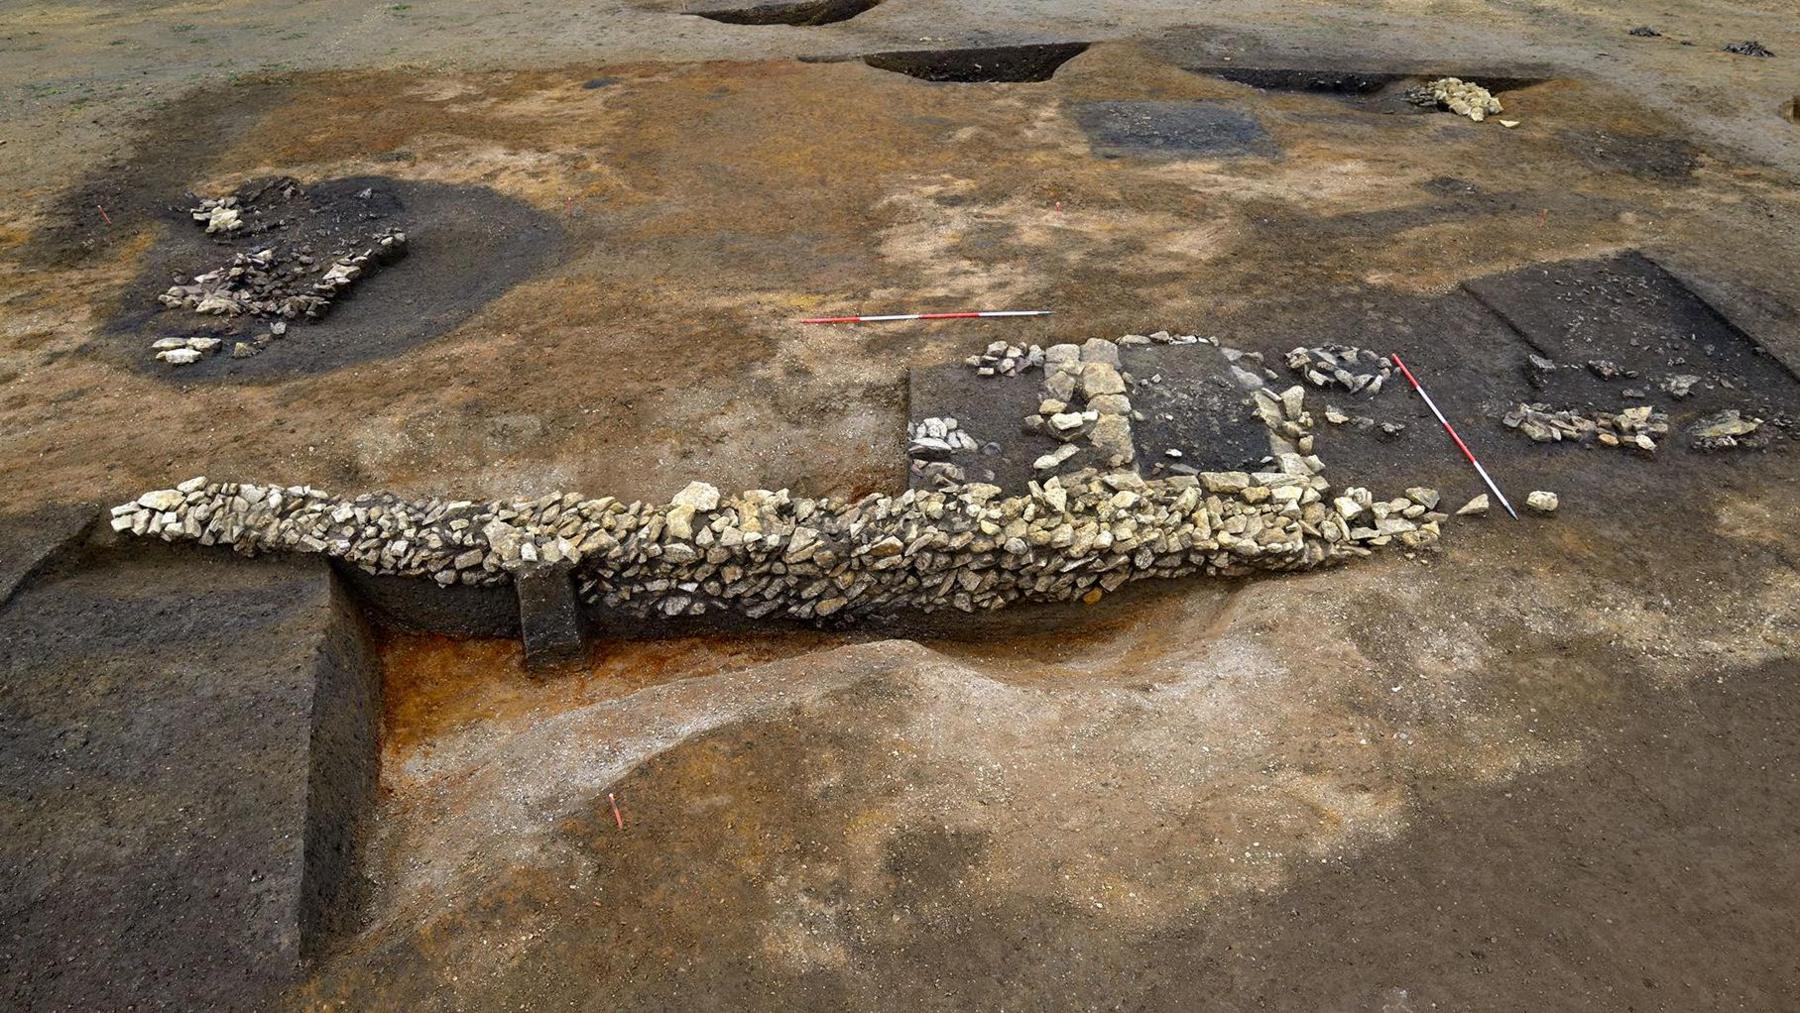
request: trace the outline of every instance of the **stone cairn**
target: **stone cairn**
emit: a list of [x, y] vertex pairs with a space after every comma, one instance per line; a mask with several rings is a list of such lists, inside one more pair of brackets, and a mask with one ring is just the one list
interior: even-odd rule
[[289, 551], [324, 554], [373, 574], [428, 578], [445, 587], [501, 585], [524, 567], [571, 565], [584, 602], [639, 616], [699, 615], [716, 611], [807, 619], [911, 609], [979, 611], [1023, 601], [1094, 601], [1135, 578], [1303, 570], [1362, 556], [1390, 542], [1414, 549], [1435, 543], [1442, 519], [1435, 490], [1419, 488], [1390, 500], [1353, 487], [1332, 498], [1328, 482], [1299, 454], [1284, 454], [1273, 472], [1210, 472], [1148, 480], [1133, 472], [1083, 472], [1031, 483], [1027, 494], [1008, 497], [992, 484], [871, 496], [853, 502], [795, 497], [786, 490], [752, 490], [728, 499], [707, 483], [692, 483], [666, 505], [564, 495], [521, 501], [408, 501], [384, 493], [344, 499], [305, 486], [283, 487], [192, 479], [174, 488], [150, 492], [112, 509], [112, 529], [147, 537], [231, 546], [241, 552]]

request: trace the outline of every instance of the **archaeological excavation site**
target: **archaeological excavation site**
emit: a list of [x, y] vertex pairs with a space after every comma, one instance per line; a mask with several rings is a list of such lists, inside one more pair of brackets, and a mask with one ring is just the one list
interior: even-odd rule
[[1349, 4], [870, 0], [114, 4], [18, 1], [0, 29], [0, 733], [0, 1008], [23, 1010], [1669, 1011], [1800, 1010], [1800, 25], [1791, 2]]

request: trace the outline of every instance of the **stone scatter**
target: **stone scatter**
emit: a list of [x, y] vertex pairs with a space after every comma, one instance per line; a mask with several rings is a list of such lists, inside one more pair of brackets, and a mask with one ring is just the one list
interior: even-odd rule
[[1652, 452], [1657, 449], [1656, 439], [1665, 435], [1669, 429], [1668, 416], [1651, 406], [1641, 405], [1615, 412], [1598, 411], [1584, 413], [1573, 410], [1556, 410], [1543, 403], [1521, 403], [1504, 415], [1502, 420], [1505, 425], [1520, 432], [1536, 442], [1552, 442], [1571, 441], [1629, 448]]
[[981, 376], [1016, 376], [1033, 369], [1040, 368], [1044, 361], [1044, 350], [1036, 344], [1023, 347], [1002, 341], [996, 341], [989, 344], [984, 353], [967, 357], [964, 363]]
[[1311, 385], [1320, 388], [1339, 387], [1352, 394], [1361, 393], [1373, 396], [1379, 393], [1394, 371], [1392, 360], [1370, 350], [1335, 344], [1314, 347], [1297, 347], [1287, 353], [1285, 359], [1287, 366]]
[[112, 509], [113, 530], [145, 537], [231, 546], [242, 553], [290, 551], [322, 554], [376, 574], [426, 578], [446, 587], [505, 585], [520, 569], [547, 564], [571, 564], [584, 602], [642, 617], [729, 613], [808, 619], [882, 613], [898, 609], [979, 611], [1023, 601], [1094, 600], [1134, 579], [1308, 569], [1366, 555], [1392, 542], [1410, 549], [1433, 545], [1441, 533], [1436, 491], [1419, 489], [1389, 500], [1354, 487], [1334, 497], [1316, 459], [1284, 453], [1267, 472], [1211, 472], [1148, 480], [1130, 471], [1084, 471], [1031, 483], [1027, 494], [1009, 498], [987, 483], [843, 501], [797, 497], [786, 490], [752, 490], [728, 497], [706, 483], [692, 483], [666, 505], [564, 495], [512, 501], [409, 501], [384, 493], [345, 499], [305, 486], [283, 487], [195, 478], [170, 489], [152, 491]]
[[948, 460], [953, 453], [976, 451], [979, 445], [975, 438], [961, 428], [958, 420], [952, 417], [926, 418], [908, 426], [909, 453], [912, 457], [935, 461]]
[[406, 233], [387, 226], [369, 233], [362, 247], [315, 259], [309, 247], [267, 247], [251, 253], [236, 253], [227, 265], [186, 280], [178, 280], [157, 298], [167, 307], [190, 310], [201, 315], [277, 317], [287, 319], [321, 317], [340, 296], [362, 278], [405, 255]]
[[[285, 333], [287, 321], [317, 321], [361, 282], [406, 256], [408, 239], [405, 229], [389, 222], [402, 209], [392, 194], [368, 186], [354, 193], [327, 185], [308, 187], [291, 178], [282, 177], [246, 184], [230, 196], [195, 199], [188, 216], [212, 238], [224, 262], [194, 274], [177, 274], [156, 298], [164, 307], [216, 320], [220, 333], [231, 332], [233, 358], [255, 355]], [[185, 364], [186, 356], [157, 356], [173, 364]], [[259, 322], [267, 331], [254, 333]]]

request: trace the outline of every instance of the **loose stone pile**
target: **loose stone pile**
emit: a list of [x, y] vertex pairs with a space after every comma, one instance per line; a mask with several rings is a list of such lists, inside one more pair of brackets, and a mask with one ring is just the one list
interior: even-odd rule
[[938, 461], [947, 460], [952, 453], [978, 450], [978, 442], [968, 433], [960, 428], [958, 420], [952, 417], [937, 418], [929, 418], [908, 426], [909, 452], [912, 457]]
[[157, 340], [152, 346], [156, 359], [174, 366], [191, 364], [216, 350], [222, 344], [221, 339], [208, 337], [192, 337], [190, 338], [166, 338]]
[[1723, 52], [1739, 55], [1767, 58], [1773, 57], [1775, 54], [1765, 46], [1756, 40], [1743, 40], [1725, 44], [1721, 47]]
[[1021, 601], [1095, 600], [1133, 579], [1307, 569], [1360, 556], [1391, 542], [1413, 549], [1436, 542], [1442, 520], [1435, 490], [1413, 489], [1404, 497], [1383, 500], [1354, 487], [1333, 498], [1316, 460], [1285, 453], [1271, 472], [1215, 472], [1147, 480], [1132, 472], [1084, 472], [1031, 483], [1027, 494], [1008, 498], [986, 483], [843, 502], [757, 489], [729, 498], [705, 483], [692, 483], [666, 505], [561, 495], [520, 502], [408, 501], [384, 494], [342, 499], [305, 486], [281, 487], [193, 479], [113, 508], [111, 527], [140, 536], [232, 546], [240, 552], [293, 551], [323, 554], [376, 574], [429, 578], [446, 587], [504, 585], [523, 567], [571, 565], [584, 602], [639, 616], [683, 616], [716, 612], [811, 619], [913, 609], [986, 610]]
[[1738, 409], [1727, 409], [1701, 419], [1692, 425], [1689, 430], [1691, 445], [1696, 449], [1708, 451], [1728, 449], [1748, 445], [1760, 445], [1752, 436], [1761, 428], [1763, 420], [1756, 418], [1744, 418]]
[[1442, 108], [1480, 123], [1489, 115], [1497, 115], [1503, 111], [1502, 103], [1485, 88], [1455, 77], [1444, 77], [1412, 90], [1407, 97], [1416, 105]]
[[1024, 348], [1001, 341], [997, 341], [989, 344], [983, 354], [969, 356], [963, 361], [980, 376], [1017, 376], [1031, 369], [1041, 367], [1044, 362], [1044, 349], [1034, 344]]
[[1350, 393], [1365, 393], [1371, 396], [1378, 394], [1395, 369], [1391, 359], [1370, 350], [1335, 344], [1316, 347], [1297, 347], [1285, 355], [1287, 367], [1318, 388], [1341, 387]]
[[914, 478], [933, 488], [944, 488], [965, 484], [967, 475], [962, 467], [952, 462], [953, 455], [982, 449], [995, 454], [1001, 449], [994, 445], [982, 448], [971, 434], [961, 429], [959, 421], [951, 417], [925, 419], [908, 426], [909, 446], [909, 467]]
[[1566, 440], [1585, 443], [1596, 441], [1603, 445], [1631, 448], [1653, 453], [1657, 448], [1656, 438], [1666, 435], [1669, 429], [1668, 416], [1650, 406], [1637, 406], [1618, 412], [1597, 411], [1587, 414], [1571, 410], [1556, 410], [1543, 403], [1521, 403], [1504, 415], [1502, 420], [1506, 426], [1517, 430], [1536, 442], [1560, 442]]
[[190, 215], [194, 221], [203, 225], [207, 234], [229, 233], [242, 229], [244, 224], [238, 207], [239, 199], [235, 194], [220, 198], [202, 199], [195, 208], [190, 209]]

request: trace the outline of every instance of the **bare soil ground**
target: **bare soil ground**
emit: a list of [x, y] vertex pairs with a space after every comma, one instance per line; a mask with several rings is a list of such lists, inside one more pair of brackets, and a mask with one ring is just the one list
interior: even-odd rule
[[[1121, 5], [882, 3], [844, 22], [811, 28], [718, 24], [664, 2], [576, 12], [529, 5], [351, 5], [21, 5], [5, 33], [0, 131], [0, 450], [14, 507], [119, 497], [198, 474], [481, 498], [564, 490], [663, 499], [689, 481], [843, 494], [902, 488], [908, 369], [955, 362], [995, 338], [1039, 343], [1171, 328], [1266, 351], [1333, 339], [1436, 356], [1463, 413], [1484, 416], [1489, 358], [1462, 282], [1527, 265], [1640, 249], [1694, 266], [1750, 301], [1767, 351], [1797, 365], [1800, 130], [1786, 117], [1800, 33], [1781, 4], [1675, 5], [1651, 19], [1667, 38], [1626, 37], [1646, 12], [1593, 4]], [[382, 784], [360, 917], [285, 1000], [298, 1008], [1788, 1008], [1798, 1003], [1795, 736], [1799, 485], [1792, 451], [1655, 458], [1525, 444], [1490, 421], [1480, 446], [1510, 491], [1561, 490], [1558, 519], [1453, 523], [1443, 552], [1289, 578], [1137, 588], [1090, 609], [1037, 609], [974, 620], [602, 643], [587, 669], [548, 681], [524, 675], [515, 643], [389, 637]], [[549, 224], [530, 270], [401, 341], [378, 335], [337, 358], [257, 376], [158, 373], [130, 360], [118, 329], [171, 237], [170, 202], [274, 174], [470, 192]], [[1535, 81], [1503, 94], [1514, 129], [1193, 72], [1225, 65], [1456, 72]], [[1097, 104], [1197, 102], [1255, 123], [1268, 147], [1202, 157], [1098, 151], [1077, 110]], [[1053, 40], [1093, 42], [1043, 82], [940, 84], [838, 58], [871, 52]], [[1401, 476], [1374, 447], [1320, 448], [1338, 485], [1428, 478], [1458, 504], [1478, 488], [1414, 410]], [[973, 305], [1054, 307], [1045, 321], [853, 329], [803, 328], [804, 314]], [[411, 257], [375, 279], [397, 295], [453, 288]], [[1765, 61], [1716, 51], [1748, 36], [1777, 52]]]

